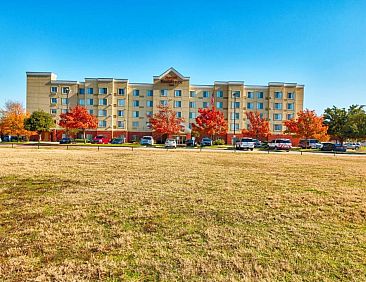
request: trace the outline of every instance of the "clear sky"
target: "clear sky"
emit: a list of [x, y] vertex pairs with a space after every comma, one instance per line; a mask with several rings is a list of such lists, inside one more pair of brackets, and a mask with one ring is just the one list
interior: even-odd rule
[[26, 71], [51, 71], [57, 73], [59, 79], [82, 80], [86, 77], [103, 77], [126, 78], [133, 82], [152, 82], [152, 75], [159, 75], [172, 65], [183, 75], [191, 77], [191, 84], [210, 84], [217, 80], [243, 80], [247, 84], [266, 84], [271, 81], [297, 82], [305, 85], [305, 106], [322, 114], [324, 108], [334, 105], [344, 107], [353, 104], [366, 104], [366, 1], [341, 0], [317, 1], [282, 0], [262, 1], [187, 1], [107, 1], [19, 1], [2, 1], [0, 9], [0, 107], [7, 100], [22, 101], [25, 106]]

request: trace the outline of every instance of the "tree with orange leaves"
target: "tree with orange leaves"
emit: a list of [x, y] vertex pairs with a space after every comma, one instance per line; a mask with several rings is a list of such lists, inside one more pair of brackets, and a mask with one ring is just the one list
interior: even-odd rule
[[250, 137], [255, 138], [261, 141], [266, 141], [271, 134], [270, 132], [270, 128], [268, 119], [262, 118], [258, 112], [246, 112], [246, 116], [249, 121], [249, 125], [248, 129], [243, 129], [242, 131], [242, 135]]
[[317, 116], [314, 110], [307, 109], [297, 113], [297, 118], [285, 121], [284, 124], [286, 127], [285, 133], [292, 134], [299, 138], [309, 139], [313, 138], [317, 139], [321, 141], [327, 141], [329, 138], [327, 134], [328, 127], [323, 123], [324, 121], [322, 116]]
[[82, 130], [83, 134], [84, 142], [86, 141], [86, 130], [89, 129], [97, 128], [97, 124], [98, 122], [96, 117], [88, 113], [87, 109], [84, 107], [80, 106], [76, 106], [73, 108], [71, 108], [69, 112], [61, 114], [60, 117], [59, 125], [64, 128], [68, 131], [71, 130]]
[[165, 135], [168, 137], [172, 137], [170, 136], [182, 132], [183, 128], [182, 124], [185, 120], [177, 117], [175, 111], [171, 109], [169, 105], [160, 105], [156, 108], [158, 108], [158, 112], [149, 118], [149, 122], [153, 131], [154, 135], [162, 139]]
[[29, 137], [33, 133], [24, 128], [24, 121], [29, 115], [26, 114], [25, 110], [22, 105], [18, 102], [8, 101], [5, 105], [5, 109], [1, 111], [0, 126], [0, 130], [2, 134], [8, 135], [17, 136], [19, 141], [19, 136], [25, 136]]
[[202, 108], [198, 109], [199, 115], [195, 118], [196, 123], [192, 125], [192, 131], [198, 133], [202, 137], [210, 137], [212, 140], [216, 136], [222, 135], [227, 133], [228, 126], [225, 120], [224, 115], [221, 111], [212, 106], [211, 108]]

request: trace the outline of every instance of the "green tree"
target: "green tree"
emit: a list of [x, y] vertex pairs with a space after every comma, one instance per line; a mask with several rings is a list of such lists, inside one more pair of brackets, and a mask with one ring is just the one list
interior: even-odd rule
[[25, 119], [24, 125], [25, 129], [29, 130], [30, 131], [34, 131], [38, 133], [38, 140], [41, 141], [41, 136], [42, 132], [50, 131], [51, 128], [55, 126], [55, 123], [51, 115], [52, 114], [47, 113], [43, 111], [34, 111], [30, 116], [30, 117]]

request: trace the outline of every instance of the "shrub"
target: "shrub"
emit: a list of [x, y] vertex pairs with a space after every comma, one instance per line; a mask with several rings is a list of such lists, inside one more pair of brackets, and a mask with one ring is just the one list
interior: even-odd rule
[[214, 145], [225, 145], [225, 141], [222, 139], [218, 139], [214, 141], [213, 144]]

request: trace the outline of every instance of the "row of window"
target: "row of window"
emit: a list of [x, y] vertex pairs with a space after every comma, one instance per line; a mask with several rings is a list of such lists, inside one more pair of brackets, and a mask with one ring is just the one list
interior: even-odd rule
[[[282, 124], [274, 124], [273, 127], [273, 131], [278, 132], [278, 131], [282, 131], [283, 127]], [[238, 130], [239, 132], [240, 128], [238, 123], [233, 124], [235, 123], [231, 123], [230, 126], [230, 130], [233, 131], [234, 131], [234, 127], [237, 132]]]

